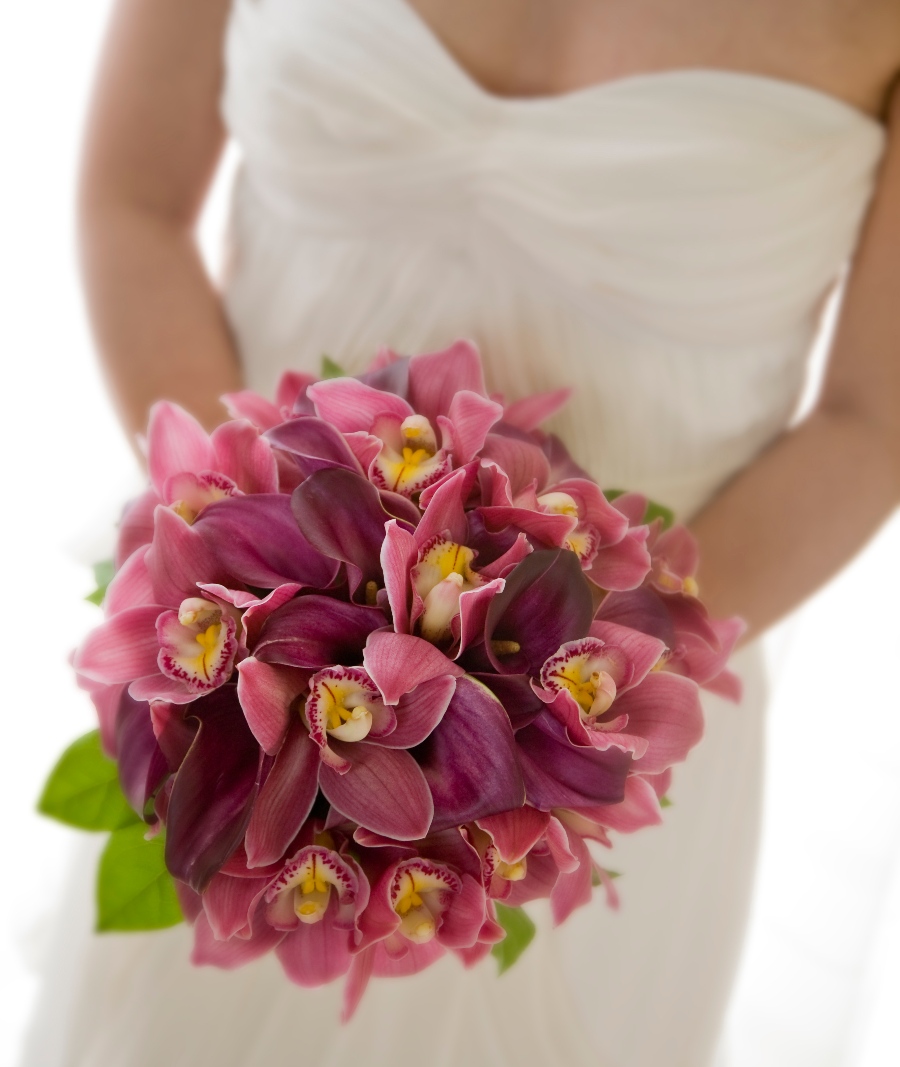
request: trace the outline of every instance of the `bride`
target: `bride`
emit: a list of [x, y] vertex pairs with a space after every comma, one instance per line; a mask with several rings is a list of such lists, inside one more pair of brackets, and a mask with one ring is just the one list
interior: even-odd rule
[[[826, 580], [859, 549], [900, 500], [900, 104], [890, 94], [900, 67], [900, 8], [895, 1], [766, 0], [276, 0], [118, 0], [90, 120], [81, 197], [83, 268], [99, 349], [124, 423], [132, 436], [142, 431], [150, 403], [165, 395], [213, 425], [225, 416], [216, 398], [245, 385], [269, 393], [283, 368], [317, 370], [323, 351], [355, 371], [384, 343], [406, 353], [433, 351], [464, 335], [477, 341], [493, 387], [510, 397], [569, 384], [575, 396], [554, 427], [603, 486], [642, 490], [688, 519], [702, 546], [701, 588], [715, 615], [743, 615], [750, 639], [735, 659], [746, 689], [740, 708], [706, 698], [707, 737], [676, 776], [665, 826], [615, 843], [623, 906], [614, 914], [597, 901], [554, 933], [541, 913], [539, 937], [513, 970], [498, 980], [489, 959], [467, 974], [450, 957], [415, 979], [374, 984], [350, 1026], [337, 1026], [338, 990], [291, 987], [271, 959], [229, 974], [189, 966], [189, 931], [91, 937], [75, 885], [67, 895], [68, 960], [50, 975], [26, 1063], [31, 1067], [143, 1067], [315, 1062], [320, 1067], [429, 1064], [706, 1067], [711, 1063], [740, 945], [753, 873], [759, 803], [764, 686], [756, 637]], [[227, 136], [242, 150], [221, 287], [206, 275], [192, 233]], [[824, 303], [852, 258], [827, 376], [811, 414], [794, 419]]]

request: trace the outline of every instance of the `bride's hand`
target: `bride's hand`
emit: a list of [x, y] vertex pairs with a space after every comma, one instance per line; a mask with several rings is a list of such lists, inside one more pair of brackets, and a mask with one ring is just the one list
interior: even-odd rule
[[162, 396], [179, 402], [209, 427], [226, 417], [217, 397], [241, 387], [239, 365], [219, 298], [205, 270], [193, 235], [196, 223], [225, 139], [218, 112], [224, 31], [231, 0], [118, 0], [104, 47], [88, 123], [79, 201], [80, 252], [91, 320], [106, 374], [123, 422], [132, 437], [144, 430], [149, 406]]

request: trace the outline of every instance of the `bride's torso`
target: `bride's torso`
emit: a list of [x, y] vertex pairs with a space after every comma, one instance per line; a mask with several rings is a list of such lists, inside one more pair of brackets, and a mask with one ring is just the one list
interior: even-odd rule
[[831, 95], [777, 78], [696, 68], [625, 77], [554, 97], [504, 98], [479, 85], [405, 0], [237, 0], [228, 35], [224, 112], [245, 157], [235, 197], [226, 301], [251, 384], [268, 392], [285, 366], [315, 369], [324, 351], [355, 371], [383, 342], [405, 352], [435, 349], [464, 334], [482, 347], [492, 386], [512, 397], [566, 383], [576, 390], [557, 426], [579, 459], [605, 483], [643, 489], [687, 514], [785, 427], [796, 404], [823, 300], [854, 245], [885, 140], [878, 122]]

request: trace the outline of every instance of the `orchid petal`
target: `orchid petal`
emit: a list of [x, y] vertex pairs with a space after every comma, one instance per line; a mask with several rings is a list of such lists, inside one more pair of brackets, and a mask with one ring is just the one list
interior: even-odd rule
[[439, 415], [436, 421], [451, 443], [450, 447], [457, 465], [463, 466], [475, 458], [483, 446], [487, 435], [492, 426], [499, 421], [504, 412], [501, 405], [475, 392], [464, 390], [455, 394], [451, 400], [448, 415]]
[[663, 820], [658, 796], [651, 783], [640, 774], [632, 774], [626, 780], [623, 800], [619, 803], [592, 808], [581, 808], [576, 814], [596, 821], [603, 826], [621, 833], [631, 833], [646, 827], [660, 824]]
[[156, 633], [156, 621], [165, 608], [152, 604], [122, 610], [89, 633], [75, 654], [73, 662], [76, 671], [90, 679], [108, 684], [124, 683], [157, 672], [159, 645]]
[[420, 683], [411, 692], [401, 696], [396, 706], [397, 728], [378, 742], [387, 747], [408, 749], [422, 743], [442, 720], [456, 687], [456, 679], [448, 674]]
[[298, 924], [296, 928], [285, 935], [275, 952], [286, 974], [293, 982], [302, 987], [311, 988], [325, 984], [345, 974], [350, 967], [351, 957], [349, 946], [350, 936], [347, 930], [336, 927], [327, 913], [322, 920], [313, 924]]
[[160, 401], [153, 405], [150, 413], [147, 432], [148, 465], [151, 482], [158, 495], [162, 496], [165, 483], [170, 476], [186, 471], [197, 473], [207, 470], [214, 470], [216, 466], [214, 449], [206, 432], [195, 419], [180, 407], [167, 401]]
[[400, 633], [407, 634], [410, 628], [409, 600], [410, 596], [410, 571], [415, 566], [417, 558], [417, 544], [414, 536], [392, 519], [385, 525], [385, 535], [380, 554], [380, 563], [395, 630]]
[[353, 956], [344, 988], [341, 1016], [341, 1022], [345, 1024], [352, 1019], [366, 989], [372, 973], [376, 946], [374, 944]]
[[646, 547], [647, 527], [636, 527], [628, 531], [618, 543], [601, 547], [594, 558], [587, 573], [592, 581], [602, 589], [618, 591], [635, 589], [642, 583], [651, 570], [651, 557]]
[[149, 545], [153, 537], [155, 508], [162, 503], [162, 498], [152, 490], [148, 490], [125, 506], [119, 525], [119, 534], [115, 554], [115, 569], [120, 569], [133, 552], [143, 545]]
[[592, 861], [586, 845], [579, 836], [569, 833], [569, 847], [579, 862], [575, 870], [561, 873], [550, 895], [551, 911], [555, 925], [559, 925], [567, 919], [574, 910], [589, 903], [592, 898]]
[[306, 689], [309, 676], [308, 671], [286, 666], [273, 666], [250, 656], [238, 664], [237, 694], [249, 728], [262, 748], [269, 754], [275, 754], [281, 745], [288, 728], [293, 703]]
[[210, 965], [227, 970], [234, 969], [243, 965], [270, 952], [285, 936], [284, 932], [276, 930], [267, 924], [260, 914], [254, 915], [251, 938], [234, 937], [224, 941], [216, 939], [204, 913], [197, 918], [194, 927], [194, 946], [190, 961], [195, 965]]
[[632, 628], [604, 620], [595, 620], [590, 627], [590, 636], [601, 640], [606, 644], [618, 647], [627, 657], [633, 672], [627, 681], [616, 681], [618, 691], [623, 692], [638, 685], [658, 662], [667, 647], [659, 639]]
[[703, 713], [696, 684], [690, 680], [665, 672], [656, 672], [651, 674], [637, 687], [623, 694], [616, 700], [616, 711], [628, 715], [628, 732], [648, 740], [649, 745], [646, 751], [634, 768], [642, 773], [652, 774], [661, 772], [674, 763], [683, 761], [692, 747], [700, 741], [704, 728]]
[[348, 818], [369, 829], [400, 841], [415, 840], [425, 835], [431, 823], [434, 809], [430, 792], [422, 771], [409, 753], [362, 742], [351, 744], [335, 742], [334, 749], [352, 766], [346, 774], [339, 774], [326, 764], [321, 765], [319, 774], [320, 788], [330, 803]]
[[511, 864], [520, 861], [544, 835], [550, 822], [549, 812], [544, 812], [527, 805], [520, 808], [482, 817], [477, 820], [478, 826], [490, 834], [494, 844], [503, 861]]
[[292, 599], [301, 587], [295, 583], [286, 583], [277, 587], [270, 593], [260, 600], [256, 599], [246, 607], [241, 619], [248, 648], [252, 649], [258, 639], [263, 624], [270, 615]]
[[365, 668], [380, 690], [386, 704], [397, 704], [401, 697], [422, 683], [446, 675], [458, 677], [465, 673], [462, 668], [448, 659], [442, 652], [429, 642], [415, 636], [380, 630], [370, 634], [364, 650], [363, 661]]
[[552, 391], [533, 394], [511, 404], [504, 409], [503, 419], [505, 423], [526, 432], [534, 430], [543, 422], [559, 411], [569, 400], [573, 392], [571, 386]]
[[595, 615], [597, 620], [610, 621], [650, 635], [660, 640], [670, 649], [676, 645], [675, 627], [661, 597], [651, 588], [640, 588], [634, 590], [610, 592], [603, 600]]
[[[214, 547], [210, 547], [198, 531], [198, 526], [191, 526], [168, 507], [158, 506], [154, 515], [155, 528], [152, 542], [145, 559], [158, 602], [174, 608], [182, 600], [195, 595], [198, 582], [220, 582], [228, 586], [228, 576], [217, 556]], [[216, 507], [241, 501], [246, 498], [230, 498], [206, 509], [203, 518]]]
[[269, 443], [250, 422], [242, 419], [225, 422], [213, 431], [211, 438], [216, 457], [215, 469], [230, 477], [245, 494], [269, 494], [278, 492], [278, 477], [276, 461]]
[[277, 425], [282, 422], [282, 414], [277, 406], [251, 390], [244, 390], [223, 395], [221, 400], [232, 419], [245, 419], [260, 430], [265, 431]]
[[603, 546], [619, 542], [625, 535], [628, 529], [628, 521], [606, 497], [594, 481], [583, 478], [567, 478], [555, 484], [552, 491], [565, 493], [574, 499], [577, 506], [579, 521], [591, 525], [599, 532]]
[[538, 511], [516, 506], [492, 506], [479, 508], [478, 512], [489, 531], [494, 532], [510, 527], [524, 532], [539, 545], [562, 547], [569, 535], [575, 528], [577, 520], [571, 516], [565, 514]]
[[220, 941], [236, 936], [249, 936], [253, 914], [270, 880], [268, 877], [256, 878], [238, 878], [216, 873], [212, 878], [201, 898], [204, 912], [213, 936]]
[[190, 687], [186, 681], [179, 679], [165, 676], [157, 671], [157, 673], [136, 679], [128, 688], [129, 695], [135, 700], [147, 702], [163, 701], [179, 705], [186, 705], [197, 698], [198, 692]]
[[505, 578], [496, 578], [476, 588], [462, 592], [459, 597], [459, 656], [471, 645], [482, 639], [489, 606], [494, 597], [502, 591], [505, 585]]
[[282, 373], [276, 386], [275, 402], [281, 411], [294, 411], [297, 407], [309, 387], [317, 381], [315, 375], [305, 372], [289, 370]]
[[476, 943], [486, 918], [486, 901], [484, 889], [479, 881], [469, 875], [463, 875], [462, 888], [453, 898], [443, 917], [437, 933], [437, 941], [446, 948], [458, 949], [470, 947]]
[[434, 537], [440, 535], [449, 535], [449, 540], [459, 543], [465, 543], [468, 528], [464, 505], [471, 487], [474, 482], [474, 473], [466, 469], [461, 469], [446, 477], [429, 495], [423, 516], [415, 532], [416, 543], [420, 549]]
[[126, 608], [132, 608], [154, 603], [153, 586], [145, 558], [149, 547], [148, 543], [138, 548], [126, 559], [110, 581], [103, 603], [104, 611], [107, 617], [114, 615]]
[[367, 371], [357, 376], [359, 380], [377, 389], [394, 393], [406, 399], [408, 392], [408, 382], [409, 358], [400, 355], [386, 346], [382, 346], [370, 364]]
[[533, 486], [540, 492], [549, 480], [549, 467], [546, 458], [538, 445], [528, 438], [516, 437], [498, 433], [489, 433], [481, 452], [481, 460], [491, 460], [503, 470], [509, 480], [511, 494], [514, 499], [522, 492]]
[[524, 533], [519, 533], [511, 547], [491, 562], [483, 565], [479, 562], [479, 572], [486, 580], [506, 576], [510, 570], [523, 560], [531, 553], [533, 549]]
[[551, 434], [542, 435], [541, 448], [547, 460], [550, 470], [550, 482], [557, 482], [569, 478], [579, 478], [590, 480], [590, 475], [574, 460], [566, 447], [556, 434]]
[[449, 412], [454, 396], [465, 389], [482, 396], [486, 395], [480, 355], [472, 341], [460, 340], [438, 352], [414, 356], [409, 363], [409, 395], [413, 408], [434, 423], [438, 415], [445, 415]]
[[255, 868], [277, 862], [285, 853], [311, 811], [318, 789], [318, 752], [298, 716], [294, 720], [256, 801], [246, 834], [245, 843], [248, 867]]
[[359, 431], [368, 431], [377, 417], [383, 414], [396, 415], [401, 421], [415, 413], [412, 407], [402, 398], [392, 393], [373, 388], [354, 378], [341, 377], [315, 383], [309, 387], [307, 394], [313, 402], [318, 416], [344, 433]]

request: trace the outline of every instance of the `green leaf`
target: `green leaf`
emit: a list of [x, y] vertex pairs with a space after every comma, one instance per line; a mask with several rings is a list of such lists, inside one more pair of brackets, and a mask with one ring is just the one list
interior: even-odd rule
[[146, 824], [140, 823], [112, 832], [99, 864], [96, 890], [98, 932], [155, 930], [176, 925], [183, 920], [173, 878], [166, 869], [164, 859], [165, 842], [163, 832], [149, 840], [145, 840]]
[[610, 502], [614, 501], [617, 497], [624, 495], [626, 491], [621, 489], [607, 489], [603, 490], [603, 494], [608, 501]]
[[[592, 886], [596, 888], [602, 885], [603, 882], [599, 872], [594, 868], [592, 871]], [[621, 873], [610, 869], [604, 869], [603, 873], [610, 879], [614, 880], [621, 877]]]
[[495, 901], [498, 922], [506, 932], [506, 937], [492, 948], [492, 954], [499, 962], [499, 974], [502, 974], [514, 964], [533, 939], [536, 931], [535, 924], [520, 907], [510, 907]]
[[114, 563], [112, 560], [104, 560], [93, 565], [94, 578], [97, 588], [84, 599], [97, 605], [101, 605], [105, 597], [108, 586], [115, 572]]
[[321, 360], [321, 379], [329, 379], [347, 376], [347, 373], [339, 364], [326, 354], [323, 354]]
[[643, 520], [643, 524], [648, 524], [660, 517], [663, 521], [663, 529], [667, 529], [674, 524], [675, 518], [673, 511], [669, 508], [657, 503], [649, 500]]
[[102, 752], [99, 733], [96, 729], [73, 742], [65, 751], [50, 774], [38, 803], [38, 809], [41, 813], [72, 826], [88, 830], [115, 830], [139, 821], [122, 792], [118, 778], [117, 765]]
[[666, 796], [662, 796], [659, 800], [660, 807], [664, 809], [672, 806], [672, 801]]

